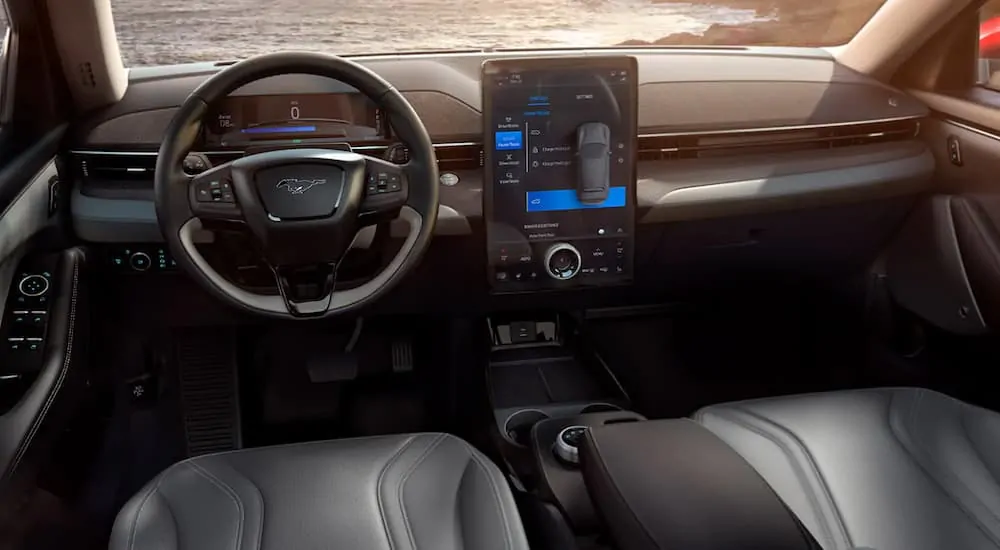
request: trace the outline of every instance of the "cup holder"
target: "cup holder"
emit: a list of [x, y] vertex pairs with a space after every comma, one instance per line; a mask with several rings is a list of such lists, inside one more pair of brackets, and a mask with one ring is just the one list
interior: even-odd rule
[[583, 408], [580, 412], [580, 414], [607, 412], [615, 412], [624, 410], [620, 407], [609, 403], [592, 403]]
[[522, 409], [508, 416], [504, 424], [503, 435], [506, 440], [515, 445], [526, 448], [529, 446], [531, 429], [536, 423], [551, 418], [548, 414], [536, 409]]

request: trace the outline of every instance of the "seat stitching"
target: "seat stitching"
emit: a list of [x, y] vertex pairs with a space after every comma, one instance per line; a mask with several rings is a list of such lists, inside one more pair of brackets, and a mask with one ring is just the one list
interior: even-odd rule
[[513, 538], [512, 533], [512, 529], [501, 501], [500, 496], [500, 491], [491, 473], [480, 457], [478, 456], [478, 452], [466, 443], [469, 449], [472, 460], [484, 473], [491, 487], [493, 495], [493, 499], [496, 505], [504, 530], [505, 544], [504, 548], [508, 549], [513, 546], [512, 542]]
[[[264, 511], [265, 509], [263, 495], [256, 483], [247, 476], [241, 471], [237, 469], [231, 464], [226, 462], [221, 462], [224, 466], [236, 475], [246, 480], [249, 485], [255, 490], [260, 507], [260, 515], [257, 532], [257, 542], [256, 546], [258, 550], [262, 547], [262, 536], [264, 521]], [[224, 482], [220, 478], [220, 482]]]
[[[967, 426], [967, 417], [966, 413], [974, 407], [964, 403], [959, 415], [959, 424], [965, 437], [968, 441], [973, 454], [983, 465], [988, 476], [995, 486], [999, 485], [997, 479], [992, 470], [975, 444]], [[976, 497], [993, 518], [1000, 520], [1000, 516], [995, 513], [984, 503]]]
[[[378, 435], [374, 436], [355, 437], [347, 439], [342, 439], [311, 441], [274, 445], [252, 449], [240, 449], [204, 454], [197, 457], [185, 459], [183, 462], [211, 457], [224, 456], [236, 454], [259, 454], [281, 450], [297, 449], [304, 447], [321, 446], [326, 445], [335, 446], [344, 441], [359, 442], [383, 439], [393, 439], [399, 437], [392, 435]], [[428, 435], [441, 435], [430, 431], [429, 433], [422, 433], [408, 434], [414, 437]]]
[[194, 462], [188, 462], [186, 465], [190, 467], [196, 472], [209, 481], [232, 500], [236, 506], [240, 516], [237, 528], [237, 535], [235, 541], [235, 549], [240, 550], [242, 547], [242, 540], [243, 528], [245, 516], [243, 507], [238, 495], [232, 488], [203, 467]]
[[404, 503], [403, 494], [405, 486], [410, 476], [423, 462], [445, 439], [445, 434], [439, 434], [435, 439], [421, 455], [417, 459], [402, 477], [397, 488], [397, 498], [404, 524], [412, 549], [417, 550], [417, 546], [412, 531]]
[[140, 504], [140, 506], [133, 519], [128, 540], [128, 547], [130, 550], [134, 548], [135, 533], [137, 529], [137, 525], [146, 504], [149, 499], [158, 489], [166, 476], [166, 471], [157, 481], [155, 485], [145, 494]]
[[[770, 420], [747, 409], [732, 406], [732, 410], [742, 413], [784, 434], [802, 453], [804, 461], [798, 460], [789, 446], [775, 435], [742, 419], [727, 410], [723, 412], [715, 411], [715, 415], [726, 419], [772, 442], [790, 459], [791, 463], [799, 475], [800, 480], [808, 477], [808, 472], [803, 469], [802, 461], [814, 475], [822, 495], [833, 511], [834, 520], [847, 547], [853, 547], [852, 540], [840, 511], [830, 492], [828, 484], [815, 462], [814, 458], [802, 440], [788, 429]], [[805, 494], [820, 517], [825, 516], [819, 501], [819, 497], [804, 483]], [[825, 533], [832, 541], [837, 538], [831, 527], [826, 521], [822, 521], [820, 526], [827, 532]]]
[[381, 489], [384, 477], [389, 468], [396, 462], [406, 449], [408, 449], [417, 438], [417, 436], [411, 436], [403, 443], [383, 466], [378, 476], [376, 486], [376, 496], [379, 513], [383, 527], [387, 537], [387, 541], [390, 549], [394, 549], [394, 544], [390, 532], [387, 520], [384, 511], [384, 505], [382, 499]]
[[[890, 430], [902, 447], [908, 452], [915, 463], [942, 493], [989, 539], [996, 545], [1000, 546], [1000, 538], [975, 514], [965, 506], [957, 495], [946, 487], [941, 479], [933, 474], [929, 465], [932, 461], [922, 445], [909, 436], [910, 432], [908, 425], [915, 421], [919, 404], [926, 391], [919, 390], [918, 396], [911, 405], [908, 416], [901, 419], [903, 425], [897, 425], [890, 415]], [[966, 485], [949, 472], [940, 468], [936, 468], [939, 474], [958, 484], [971, 493]]]
[[162, 497], [164, 507], [165, 507], [169, 515], [174, 526], [174, 531], [176, 534], [178, 539], [177, 543], [178, 549], [181, 545], [181, 532], [177, 517], [170, 503], [169, 499]]

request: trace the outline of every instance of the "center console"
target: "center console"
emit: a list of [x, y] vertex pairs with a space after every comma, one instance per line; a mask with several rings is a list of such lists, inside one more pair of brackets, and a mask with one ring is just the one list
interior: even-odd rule
[[620, 550], [643, 550], [653, 548], [675, 548], [709, 550], [813, 550], [821, 547], [763, 478], [733, 449], [708, 429], [686, 418], [638, 422], [614, 423], [590, 427], [583, 432], [578, 453], [584, 485], [616, 548]]
[[484, 148], [485, 162], [484, 206], [491, 287], [496, 293], [584, 287], [626, 283], [632, 280], [636, 190], [637, 91], [636, 60], [628, 56], [606, 57], [488, 60], [483, 67]]

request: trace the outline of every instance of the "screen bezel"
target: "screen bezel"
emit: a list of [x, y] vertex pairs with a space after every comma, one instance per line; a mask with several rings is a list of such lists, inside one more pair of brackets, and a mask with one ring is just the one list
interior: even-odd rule
[[[626, 222], [629, 231], [627, 240], [634, 244], [635, 235], [637, 200], [638, 123], [638, 81], [637, 59], [632, 56], [596, 56], [592, 57], [539, 57], [504, 59], [491, 59], [483, 62], [480, 76], [481, 80], [482, 132], [484, 162], [483, 173], [483, 190], [484, 244], [487, 254], [487, 277], [491, 289], [498, 290], [495, 277], [496, 267], [491, 260], [491, 228], [494, 218], [494, 184], [496, 156], [495, 148], [491, 145], [494, 127], [491, 77], [499, 72], [508, 71], [529, 71], [583, 68], [592, 69], [628, 69], [633, 76], [629, 90], [632, 114], [628, 122], [631, 127], [629, 138], [631, 143], [630, 180], [627, 185], [629, 189], [626, 206]], [[635, 277], [634, 245], [626, 256], [626, 276], [612, 283], [581, 284], [579, 280], [571, 287], [584, 288], [628, 284], [632, 283]], [[535, 290], [560, 290], [556, 288], [533, 289], [529, 283], [521, 283], [522, 288], [508, 284], [502, 287], [502, 292], [513, 292]]]

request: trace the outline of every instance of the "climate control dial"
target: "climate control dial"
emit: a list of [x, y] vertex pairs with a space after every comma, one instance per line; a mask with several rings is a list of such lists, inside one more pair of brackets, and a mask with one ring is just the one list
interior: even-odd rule
[[569, 243], [557, 243], [548, 248], [544, 257], [544, 263], [547, 274], [554, 279], [559, 280], [569, 280], [576, 276], [580, 271], [582, 263], [581, 255], [578, 249]]

